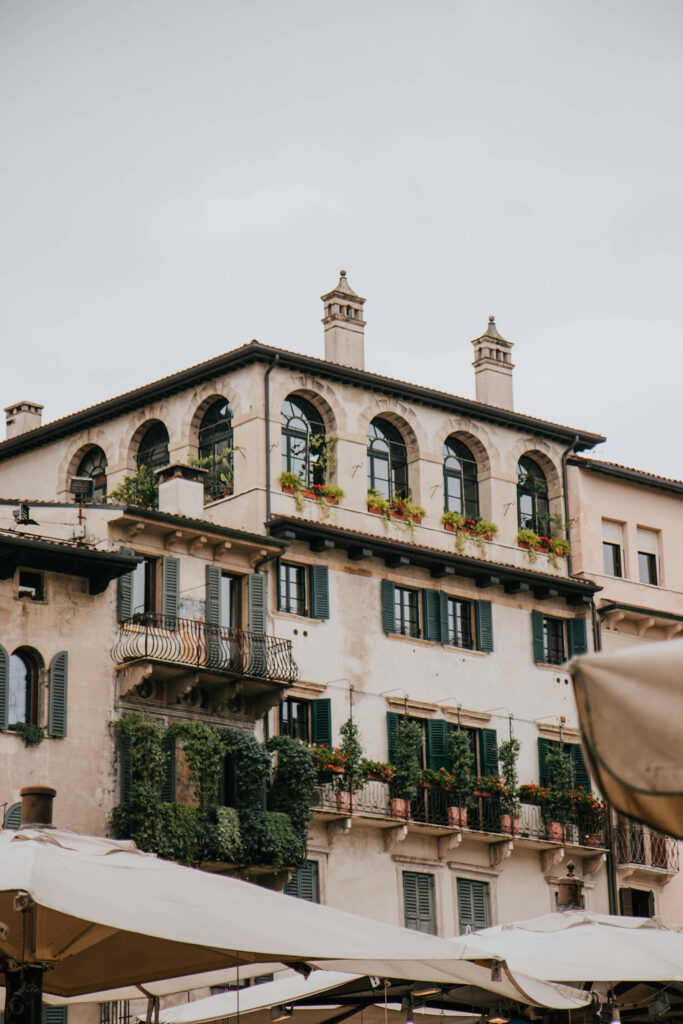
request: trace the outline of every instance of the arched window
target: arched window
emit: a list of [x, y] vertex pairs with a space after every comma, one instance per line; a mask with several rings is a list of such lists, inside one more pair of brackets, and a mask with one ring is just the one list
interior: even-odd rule
[[219, 398], [210, 405], [203, 418], [199, 430], [199, 457], [208, 471], [205, 478], [205, 492], [208, 497], [215, 498], [231, 493], [233, 489], [233, 443], [232, 414], [229, 401]]
[[311, 403], [297, 395], [289, 395], [282, 406], [282, 468], [284, 472], [290, 472], [300, 477], [304, 486], [310, 487], [314, 484], [325, 484], [325, 478], [323, 454], [324, 426], [320, 415]]
[[157, 421], [147, 429], [140, 440], [137, 457], [137, 467], [145, 466], [151, 469], [159, 469], [169, 464], [169, 453], [168, 449], [169, 439], [168, 431], [163, 423]]
[[443, 445], [444, 501], [444, 511], [453, 511], [475, 520], [479, 518], [478, 488], [477, 479], [477, 465], [468, 447], [462, 441], [450, 436]]
[[541, 467], [531, 458], [523, 455], [518, 462], [518, 481], [517, 488], [518, 510], [518, 523], [520, 528], [530, 529], [539, 535], [548, 535], [549, 527], [549, 508], [547, 480]]
[[377, 491], [388, 500], [392, 500], [395, 495], [405, 499], [408, 495], [408, 482], [406, 446], [400, 433], [391, 423], [378, 416], [372, 421], [368, 430], [368, 488]]
[[92, 500], [96, 502], [104, 501], [107, 491], [107, 459], [105, 453], [100, 447], [95, 446], [89, 449], [79, 464], [76, 475], [82, 477], [90, 477], [93, 482]]
[[28, 650], [19, 648], [10, 656], [8, 718], [8, 725], [18, 723], [37, 724], [38, 708], [38, 687], [39, 667], [36, 657]]

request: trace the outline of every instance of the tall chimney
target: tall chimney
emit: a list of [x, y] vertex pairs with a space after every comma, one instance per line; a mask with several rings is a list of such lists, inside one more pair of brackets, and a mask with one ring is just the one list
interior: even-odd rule
[[513, 386], [512, 373], [514, 366], [511, 361], [511, 350], [514, 344], [504, 339], [497, 330], [493, 314], [489, 319], [487, 330], [483, 335], [472, 341], [475, 353], [473, 364], [475, 371], [475, 392], [477, 401], [509, 410], [513, 410]]
[[159, 511], [200, 519], [205, 517], [204, 508], [204, 486], [203, 479], [208, 471], [202, 467], [191, 466], [179, 463], [170, 465], [156, 471], [159, 484]]
[[19, 791], [22, 799], [21, 827], [47, 827], [52, 828], [53, 800], [56, 795], [56, 790], [51, 787], [38, 785], [26, 786]]
[[6, 418], [6, 440], [41, 426], [43, 405], [29, 401], [21, 401], [5, 408]]
[[324, 328], [325, 360], [332, 362], [364, 370], [364, 330], [363, 307], [365, 300], [356, 294], [348, 283], [345, 270], [341, 270], [339, 282], [335, 288], [321, 297], [324, 304], [324, 316], [322, 320]]

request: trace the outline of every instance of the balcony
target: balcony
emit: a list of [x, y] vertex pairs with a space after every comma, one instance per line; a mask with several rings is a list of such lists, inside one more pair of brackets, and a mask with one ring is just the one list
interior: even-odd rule
[[679, 844], [675, 838], [636, 822], [625, 822], [614, 827], [614, 852], [617, 865], [632, 869], [632, 874], [639, 873], [665, 874], [674, 875], [679, 869]]
[[241, 692], [263, 698], [252, 710], [260, 715], [279, 698], [279, 689], [292, 684], [298, 676], [298, 668], [293, 658], [291, 641], [235, 628], [214, 626], [202, 621], [145, 613], [122, 623], [111, 653], [122, 681], [121, 695], [129, 695], [147, 681], [163, 684], [164, 694], [160, 699], [171, 702], [197, 688], [197, 701], [202, 701], [214, 712], [220, 710], [223, 703]]

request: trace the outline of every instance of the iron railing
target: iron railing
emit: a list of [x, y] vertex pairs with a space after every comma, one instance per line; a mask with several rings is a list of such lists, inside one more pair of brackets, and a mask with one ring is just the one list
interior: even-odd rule
[[292, 654], [292, 641], [236, 628], [210, 625], [200, 620], [186, 619], [171, 616], [145, 613], [134, 617], [120, 625], [118, 637], [112, 648], [111, 655], [116, 663], [145, 659], [223, 672], [232, 676], [249, 677], [290, 684], [296, 680], [299, 671]]
[[[515, 837], [565, 843], [571, 845], [605, 847], [604, 831], [593, 828], [589, 819], [578, 815], [575, 821], [565, 825], [559, 837], [550, 834], [537, 805], [521, 804], [518, 825], [512, 825]], [[422, 787], [410, 805], [410, 821], [442, 827], [452, 826], [448, 810], [450, 801], [443, 790]], [[368, 781], [353, 794], [352, 813], [373, 817], [388, 818], [392, 817], [388, 783], [380, 781]], [[500, 801], [494, 797], [485, 796], [476, 798], [474, 805], [468, 809], [467, 830], [475, 832], [510, 836], [501, 819]], [[348, 813], [348, 798], [340, 797], [332, 782], [322, 782], [315, 789], [312, 807], [321, 811]]]
[[673, 871], [679, 870], [679, 848], [677, 839], [635, 821], [617, 825], [614, 830], [615, 861], [621, 865], [637, 865]]

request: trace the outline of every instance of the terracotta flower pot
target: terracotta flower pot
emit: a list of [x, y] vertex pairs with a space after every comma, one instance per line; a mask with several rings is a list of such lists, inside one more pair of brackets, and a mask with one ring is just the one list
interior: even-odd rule
[[448, 824], [456, 827], [467, 828], [467, 808], [463, 808], [455, 806], [449, 806], [447, 809]]
[[412, 518], [413, 523], [417, 525], [421, 524], [422, 520], [422, 516], [418, 515], [413, 515]]
[[340, 812], [352, 814], [356, 808], [356, 797], [352, 795], [350, 791], [338, 791], [336, 795], [337, 808]]
[[303, 488], [302, 493], [303, 497], [313, 500], [321, 500], [322, 494], [321, 492], [310, 488]]
[[380, 515], [382, 514], [382, 510], [379, 506], [373, 505], [369, 505], [368, 510], [371, 514]]
[[529, 543], [521, 541], [516, 542], [520, 548], [527, 550], [529, 549]]
[[585, 840], [584, 841], [586, 846], [597, 847], [601, 845], [602, 836], [598, 833], [593, 833], [585, 836]]
[[338, 505], [339, 499], [335, 496], [325, 495], [325, 499], [329, 505]]
[[442, 523], [443, 527], [446, 531], [455, 533], [456, 531], [457, 533], [457, 528], [454, 524], [448, 523]]
[[501, 814], [500, 821], [500, 831], [504, 833], [515, 835], [519, 835], [520, 829], [519, 818], [508, 814]]
[[565, 839], [565, 826], [558, 822], [548, 822], [547, 827], [547, 837], [549, 841], [562, 843]]
[[392, 817], [401, 818], [406, 819], [410, 817], [410, 805], [409, 801], [403, 798], [390, 798], [391, 813]]
[[338, 766], [334, 765], [336, 766], [331, 766], [329, 770], [334, 774], [338, 774], [339, 775], [343, 774], [344, 770], [343, 766]]
[[295, 488], [290, 486], [282, 485], [282, 492], [287, 494], [294, 495], [295, 493]]

